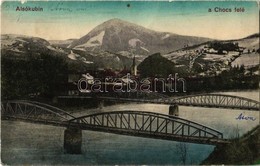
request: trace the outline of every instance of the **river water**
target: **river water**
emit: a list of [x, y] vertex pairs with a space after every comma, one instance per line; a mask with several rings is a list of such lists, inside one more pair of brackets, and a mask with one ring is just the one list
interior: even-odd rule
[[[177, 142], [119, 135], [107, 133], [88, 131], [83, 131], [83, 140], [82, 149], [83, 153], [79, 155], [64, 154], [63, 149], [63, 136], [65, 128], [27, 123], [23, 122], [6, 121], [2, 121], [1, 132], [1, 159], [4, 164], [82, 164], [137, 164], [141, 165], [148, 164], [183, 164], [180, 157], [180, 152], [177, 147], [181, 143]], [[240, 136], [254, 127], [259, 124], [259, 112], [255, 111], [234, 110], [214, 108], [186, 107], [180, 106], [179, 110], [180, 117], [188, 119], [216, 129], [223, 132], [225, 138], [233, 138], [238, 132]], [[169, 105], [143, 104], [138, 104], [132, 103], [130, 104], [122, 104], [104, 107], [99, 109], [83, 110], [73, 114], [77, 116], [97, 112], [127, 110], [134, 110], [156, 112], [168, 114]], [[186, 143], [187, 152], [186, 164], [198, 164], [203, 160], [214, 150], [214, 146], [210, 145], [205, 145]], [[244, 91], [242, 92], [219, 92], [222, 94], [227, 94], [245, 97], [259, 101], [259, 91]], [[241, 113], [246, 116], [256, 117], [256, 121], [235, 120]]]

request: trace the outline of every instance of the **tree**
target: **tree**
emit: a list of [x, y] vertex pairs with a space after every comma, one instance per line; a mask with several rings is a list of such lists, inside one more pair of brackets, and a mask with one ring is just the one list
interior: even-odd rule
[[175, 64], [169, 60], [163, 57], [158, 53], [151, 55], [144, 60], [144, 61], [139, 64], [138, 69], [142, 77], [166, 77], [171, 74], [175, 73], [174, 70], [174, 66]]
[[57, 55], [53, 55], [47, 52], [39, 55], [28, 55], [20, 59], [10, 58], [10, 56], [2, 56], [2, 78], [1, 82], [2, 90], [2, 98], [7, 99], [14, 99], [25, 98], [32, 95], [40, 95], [49, 97], [53, 96], [62, 91], [63, 91], [67, 82], [67, 64], [65, 60], [62, 56]]
[[34, 62], [32, 62], [32, 65], [39, 64], [40, 68], [39, 69], [39, 73], [32, 71], [30, 72], [37, 74], [36, 78], [40, 80], [41, 80], [39, 85], [40, 87], [40, 91], [42, 95], [51, 96], [53, 96], [60, 92], [64, 90], [64, 86], [60, 86], [63, 84], [63, 85], [67, 83], [68, 71], [68, 66], [65, 59], [62, 57], [57, 55], [53, 55], [46, 53], [47, 54], [42, 54], [39, 59], [34, 59]]
[[212, 48], [218, 51], [218, 54], [222, 54], [224, 50], [229, 52], [230, 51], [237, 51], [239, 48], [238, 43], [226, 42], [222, 42], [217, 41], [209, 43], [209, 48]]

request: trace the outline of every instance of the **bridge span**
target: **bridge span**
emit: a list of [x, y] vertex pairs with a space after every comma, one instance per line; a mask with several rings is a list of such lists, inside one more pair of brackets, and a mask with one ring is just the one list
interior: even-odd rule
[[82, 129], [107, 132], [118, 134], [138, 136], [139, 137], [144, 137], [160, 139], [177, 141], [204, 144], [218, 144], [227, 143], [227, 140], [223, 140], [223, 134], [216, 130], [198, 123], [194, 122], [181, 118], [173, 116], [150, 112], [138, 111], [121, 111], [105, 112], [88, 115], [76, 118], [69, 121], [70, 125], [71, 126]]
[[[138, 96], [134, 98], [129, 97], [129, 98], [125, 97], [115, 96], [108, 97], [110, 96], [94, 96], [96, 97], [88, 96], [59, 96], [60, 99], [70, 99], [75, 98], [73, 99], [95, 98], [101, 100], [117, 101], [128, 102], [144, 103], [161, 104], [171, 105], [186, 106], [193, 106], [200, 107], [215, 108], [236, 109], [258, 111], [260, 110], [260, 106], [259, 102], [254, 100], [242, 97], [229, 95], [219, 94], [198, 94], [196, 95], [190, 95], [178, 97], [165, 97], [165, 95], [164, 94], [161, 98], [159, 94], [157, 98], [153, 99], [145, 98]], [[150, 94], [146, 95], [147, 96]]]
[[212, 145], [229, 143], [229, 140], [223, 139], [223, 135], [221, 132], [214, 129], [192, 121], [174, 116], [150, 112], [138, 111], [122, 111], [106, 112], [87, 115], [79, 117], [76, 117], [60, 109], [47, 104], [30, 101], [16, 100], [18, 101], [6, 101], [1, 103], [1, 118], [4, 120], [21, 120], [26, 122], [43, 124], [48, 125], [52, 125], [65, 127], [66, 129], [64, 133], [64, 148], [69, 153], [81, 153], [82, 134], [82, 130], [88, 130], [126, 135], [159, 139], [202, 144], [212, 144]]
[[26, 122], [36, 123], [65, 126], [64, 125], [68, 123], [67, 122], [68, 120], [76, 118], [74, 116], [58, 108], [47, 104], [34, 101], [18, 100], [14, 100], [12, 101], [5, 101], [1, 102], [1, 118], [6, 120], [10, 119], [28, 121]]

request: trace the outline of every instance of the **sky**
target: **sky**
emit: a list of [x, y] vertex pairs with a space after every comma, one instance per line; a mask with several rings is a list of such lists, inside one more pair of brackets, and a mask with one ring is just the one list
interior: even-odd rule
[[[23, 3], [19, 1], [6, 1], [1, 3], [1, 34], [18, 34], [39, 37], [49, 40], [62, 40], [74, 38], [79, 38], [85, 35], [98, 25], [110, 19], [117, 18], [137, 24], [156, 31], [167, 32], [183, 35], [206, 37], [217, 39], [235, 39], [242, 38], [255, 33], [259, 33], [259, 7], [257, 2], [249, 1], [176, 1], [172, 2], [166, 1], [31, 1]], [[16, 11], [17, 7], [38, 7], [43, 8], [43, 11]], [[216, 12], [214, 8], [223, 8], [233, 10], [230, 12]], [[244, 8], [244, 12], [235, 12], [234, 8]], [[213, 12], [208, 12], [210, 8]]]

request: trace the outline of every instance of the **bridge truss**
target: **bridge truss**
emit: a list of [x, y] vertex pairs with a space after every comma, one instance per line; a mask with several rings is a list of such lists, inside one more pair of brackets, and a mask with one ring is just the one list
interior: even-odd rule
[[118, 134], [131, 135], [135, 136], [152, 138], [170, 140], [186, 142], [190, 142], [204, 144], [218, 144], [225, 143], [229, 142], [223, 139], [223, 134], [216, 130], [202, 125], [188, 120], [172, 116], [156, 113], [149, 112], [131, 111], [116, 111], [112, 112], [106, 112], [94, 114], [76, 118], [69, 121], [71, 127], [80, 128], [84, 130], [88, 130], [108, 132]]
[[167, 97], [153, 99], [141, 98], [125, 98], [105, 97], [99, 97], [100, 99], [107, 100], [118, 101], [133, 102], [144, 103], [165, 104], [172, 105], [191, 106], [206, 107], [221, 108], [236, 109], [249, 110], [258, 111], [260, 110], [260, 106], [259, 102], [251, 99], [236, 96], [219, 94], [200, 94], [196, 95], [190, 95], [179, 97], [171, 97], [165, 98]]
[[241, 109], [250, 110], [254, 110], [259, 111], [259, 102], [254, 100], [242, 97], [234, 96], [230, 95], [216, 94], [202, 94], [198, 95], [194, 95], [181, 97], [174, 99], [165, 99], [164, 101], [167, 103], [171, 103], [179, 105], [190, 106], [210, 107], [221, 108]]
[[41, 123], [61, 125], [67, 124], [66, 122], [71, 119], [74, 119], [75, 117], [64, 111], [56, 107], [46, 104], [38, 102], [30, 101], [21, 100], [17, 101], [5, 101], [1, 103], [1, 117], [4, 119], [15, 119], [27, 121], [37, 123]]
[[138, 111], [119, 111], [98, 113], [75, 118], [75, 117], [60, 109], [47, 104], [31, 101], [18, 100], [20, 101], [6, 101], [1, 103], [1, 115], [2, 119], [20, 120], [32, 123], [37, 123], [51, 125], [55, 125], [72, 128], [75, 128], [83, 130], [89, 130], [107, 132], [118, 134], [129, 135], [135, 136], [177, 141], [205, 144], [219, 144], [228, 143], [228, 140], [223, 139], [223, 134], [215, 129], [181, 118], [173, 116], [150, 112]]

